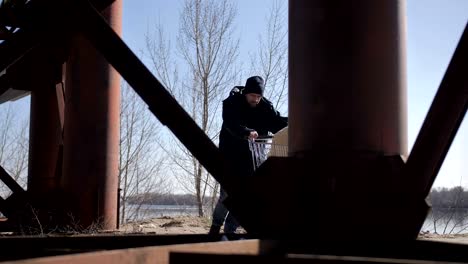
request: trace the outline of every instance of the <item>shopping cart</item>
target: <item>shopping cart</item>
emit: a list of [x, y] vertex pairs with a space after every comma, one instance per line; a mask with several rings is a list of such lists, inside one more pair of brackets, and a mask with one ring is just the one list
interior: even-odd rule
[[255, 171], [267, 158], [271, 156], [282, 157], [286, 157], [288, 153], [288, 146], [286, 145], [276, 144], [273, 136], [266, 136], [268, 137], [263, 137], [252, 140], [249, 140], [249, 148], [252, 155], [253, 167]]

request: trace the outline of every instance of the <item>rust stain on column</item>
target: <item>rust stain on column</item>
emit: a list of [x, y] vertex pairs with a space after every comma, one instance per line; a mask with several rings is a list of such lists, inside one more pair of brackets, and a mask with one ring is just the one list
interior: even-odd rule
[[[64, 149], [64, 170], [63, 187], [70, 197], [72, 213], [79, 224], [85, 227], [98, 222], [102, 223], [102, 229], [115, 229], [117, 224], [117, 191], [118, 187], [119, 135], [120, 87], [120, 76], [82, 35], [76, 35], [72, 41], [69, 59], [67, 65], [67, 80]], [[121, 35], [122, 7], [122, 0], [117, 0], [102, 13], [112, 27], [117, 33]]]
[[[33, 78], [31, 84], [35, 88], [31, 93], [30, 118], [29, 162], [28, 169], [28, 191], [38, 195], [43, 195], [55, 190], [58, 188], [61, 172], [57, 166], [60, 154], [60, 146], [62, 142], [62, 129], [60, 119], [60, 115], [64, 110], [63, 105], [58, 105], [56, 89], [62, 89], [60, 84], [56, 85], [53, 76], [42, 71], [38, 71], [40, 75], [45, 75], [46, 79], [44, 77], [38, 78]], [[37, 77], [37, 74], [32, 75]]]
[[289, 65], [290, 69], [289, 88], [289, 109], [290, 113], [289, 134], [290, 156], [301, 156], [314, 151], [354, 152], [359, 151], [378, 153], [386, 155], [407, 155], [407, 119], [406, 96], [405, 13], [404, 0], [384, 0], [380, 1], [368, 0], [349, 1], [331, 0], [299, 0], [289, 2]]

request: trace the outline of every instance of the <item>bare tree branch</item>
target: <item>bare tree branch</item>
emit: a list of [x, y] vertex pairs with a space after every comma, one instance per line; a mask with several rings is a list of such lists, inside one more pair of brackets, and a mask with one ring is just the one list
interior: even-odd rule
[[[11, 103], [2, 106], [2, 110], [0, 113], [0, 164], [18, 183], [20, 185], [25, 188], [27, 183], [27, 176], [29, 152], [29, 116], [21, 118], [14, 114], [18, 112], [19, 106]], [[11, 191], [2, 184], [0, 191], [3, 196], [7, 196], [11, 194]]]
[[[141, 217], [140, 209], [146, 197], [151, 193], [164, 193], [168, 191], [169, 182], [167, 178], [162, 176], [164, 169], [164, 156], [160, 147], [157, 143], [159, 136], [160, 129], [156, 121], [140, 98], [128, 87], [122, 87], [120, 122], [121, 120], [120, 131], [119, 184], [121, 191], [121, 207], [120, 222], [123, 223], [126, 221]], [[133, 205], [128, 204], [129, 198], [137, 197], [139, 199], [132, 199]]]
[[270, 13], [268, 14], [267, 21], [266, 36], [260, 35], [259, 40], [260, 44], [257, 56], [251, 56], [255, 59], [251, 63], [254, 71], [256, 74], [261, 73], [265, 80], [266, 91], [266, 97], [269, 98], [277, 109], [286, 106], [288, 94], [287, 89], [288, 72], [287, 57], [287, 50], [288, 46], [287, 39], [287, 21], [285, 21], [287, 10], [283, 0], [274, 0], [270, 9]]
[[[239, 40], [234, 37], [234, 21], [237, 15], [237, 9], [232, 1], [224, 0], [220, 1], [210, 0], [186, 0], [181, 10], [179, 28], [177, 36], [177, 51], [187, 70], [186, 78], [171, 89], [183, 91], [175, 96], [188, 111], [204, 132], [212, 139], [216, 139], [218, 135], [220, 126], [220, 103], [226, 94], [227, 89], [233, 85], [238, 73], [236, 67], [239, 45]], [[206, 171], [196, 159], [180, 143], [176, 143], [172, 140], [169, 147], [164, 148], [167, 152], [172, 162], [177, 168], [173, 170], [174, 175], [183, 187], [196, 195], [199, 209], [199, 215], [203, 216], [203, 205], [206, 194], [215, 192], [207, 190], [218, 186], [211, 183]], [[155, 66], [157, 78], [168, 79], [172, 71], [170, 64], [166, 63], [166, 59], [171, 57], [170, 52], [170, 43], [163, 34], [159, 34], [156, 41], [147, 38], [149, 53], [153, 54], [151, 58]]]

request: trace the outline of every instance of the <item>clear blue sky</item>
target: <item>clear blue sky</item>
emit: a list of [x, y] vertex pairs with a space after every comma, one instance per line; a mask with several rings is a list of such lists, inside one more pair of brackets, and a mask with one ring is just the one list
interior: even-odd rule
[[[407, 36], [408, 112], [409, 146], [412, 146], [435, 94], [444, 75], [445, 71], [464, 28], [468, 21], [468, 1], [464, 0], [407, 0]], [[466, 116], [438, 176], [434, 186], [456, 186], [461, 185], [468, 188], [468, 122]]]
[[[468, 0], [407, 0], [407, 51], [408, 97], [408, 134], [409, 148], [411, 148], [447, 67], [457, 43], [468, 20]], [[160, 0], [140, 0], [138, 1], [124, 1], [123, 37], [127, 44], [136, 52], [144, 49], [144, 35], [148, 27], [159, 21], [166, 29], [176, 35], [178, 23], [178, 13], [182, 4], [181, 0], [174, 1]], [[256, 51], [257, 37], [265, 27], [265, 17], [271, 4], [272, 0], [235, 0], [238, 7], [238, 14], [236, 28], [241, 37], [241, 60], [248, 61], [248, 52]], [[453, 186], [462, 185], [468, 188], [468, 123], [465, 119], [462, 125], [445, 161], [434, 186]]]

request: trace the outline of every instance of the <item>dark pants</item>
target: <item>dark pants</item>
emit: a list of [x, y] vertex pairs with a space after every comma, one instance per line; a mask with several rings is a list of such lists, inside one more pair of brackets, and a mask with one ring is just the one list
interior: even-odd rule
[[212, 225], [209, 233], [219, 233], [220, 229], [224, 222], [224, 233], [228, 234], [235, 233], [239, 225], [236, 219], [229, 212], [223, 203], [227, 196], [226, 192], [221, 188], [220, 192], [220, 196], [217, 203], [213, 213], [212, 220]]

